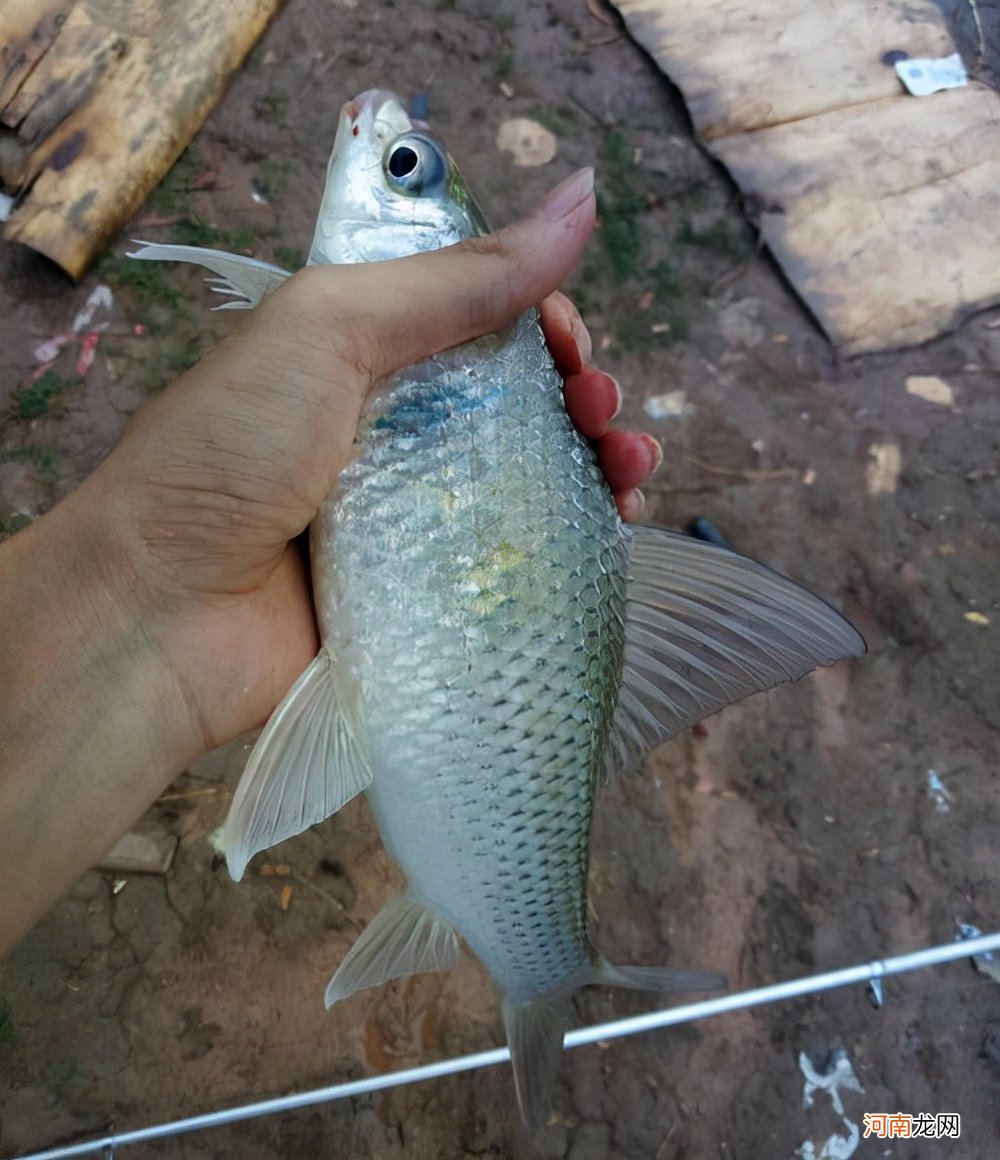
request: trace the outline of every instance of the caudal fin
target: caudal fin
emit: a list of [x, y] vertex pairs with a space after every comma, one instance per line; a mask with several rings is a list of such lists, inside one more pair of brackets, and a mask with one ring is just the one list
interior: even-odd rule
[[559, 1066], [567, 1020], [555, 1005], [543, 998], [517, 1004], [505, 998], [502, 1005], [502, 1013], [511, 1055], [518, 1102], [524, 1124], [533, 1131], [543, 1127], [547, 1121], [551, 1107], [554, 1085]]
[[[525, 1125], [533, 1131], [544, 1126], [548, 1118], [568, 1020], [565, 1010], [567, 991], [562, 989], [529, 1001], [517, 1003], [505, 998], [501, 1006], [511, 1056], [518, 1102]], [[667, 967], [618, 967], [598, 955], [592, 977], [587, 982], [651, 991], [696, 991], [721, 989], [727, 986], [726, 977], [713, 972]]]

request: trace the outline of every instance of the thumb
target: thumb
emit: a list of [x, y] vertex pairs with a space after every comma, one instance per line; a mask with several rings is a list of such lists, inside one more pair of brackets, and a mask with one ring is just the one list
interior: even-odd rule
[[298, 277], [315, 279], [315, 304], [326, 316], [325, 326], [335, 323], [339, 356], [367, 378], [366, 386], [388, 374], [448, 348], [510, 325], [523, 311], [542, 300], [571, 274], [595, 225], [594, 172], [589, 168], [580, 170], [556, 187], [532, 215], [495, 234], [468, 240], [447, 248], [385, 262], [310, 267]]

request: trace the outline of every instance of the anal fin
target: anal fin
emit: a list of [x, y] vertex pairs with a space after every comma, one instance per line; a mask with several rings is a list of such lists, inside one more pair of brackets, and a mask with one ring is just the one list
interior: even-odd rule
[[327, 1008], [355, 992], [416, 973], [451, 969], [457, 962], [460, 950], [458, 936], [451, 925], [423, 904], [405, 895], [390, 900], [367, 926], [341, 963], [326, 989], [325, 1004]]

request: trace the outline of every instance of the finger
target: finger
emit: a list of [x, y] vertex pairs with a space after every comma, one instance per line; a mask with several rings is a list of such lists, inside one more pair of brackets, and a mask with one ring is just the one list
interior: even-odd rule
[[604, 436], [621, 407], [621, 394], [617, 382], [610, 375], [592, 368], [588, 368], [567, 378], [564, 385], [565, 405], [572, 421], [579, 431], [587, 438], [596, 440]]
[[563, 377], [581, 372], [592, 357], [592, 345], [589, 333], [572, 301], [561, 292], [556, 291], [541, 301], [538, 307], [541, 323], [547, 343], [557, 369]]
[[333, 340], [340, 346], [343, 359], [372, 382], [440, 351], [511, 324], [519, 314], [551, 293], [573, 270], [596, 221], [592, 169], [582, 170], [557, 186], [533, 215], [493, 235], [472, 239], [445, 249], [386, 262], [310, 267], [292, 279], [313, 299], [325, 326], [338, 325]]
[[613, 494], [621, 518], [627, 522], [636, 522], [643, 517], [645, 510], [645, 499], [643, 493], [637, 489], [631, 489]]
[[662, 452], [656, 440], [644, 433], [619, 430], [612, 430], [597, 443], [598, 462], [613, 493], [630, 490], [643, 483], [658, 466], [662, 459]]

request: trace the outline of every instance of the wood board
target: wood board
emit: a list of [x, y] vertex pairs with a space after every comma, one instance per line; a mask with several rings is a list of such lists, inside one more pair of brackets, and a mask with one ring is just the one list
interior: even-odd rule
[[822, 6], [805, 0], [614, 0], [631, 34], [646, 48], [685, 97], [699, 139], [726, 166], [741, 189], [765, 243], [836, 346], [849, 354], [916, 345], [960, 324], [969, 314], [1000, 302], [1000, 94], [978, 82], [918, 99], [907, 94], [885, 55], [903, 52], [912, 57], [944, 57], [956, 51], [938, 10], [929, 0], [874, 4], [853, 0]]
[[0, 180], [18, 202], [3, 231], [4, 238], [34, 247], [77, 278], [131, 217], [188, 144], [279, 7], [282, 0], [134, 0], [4, 0], [0, 13]]

